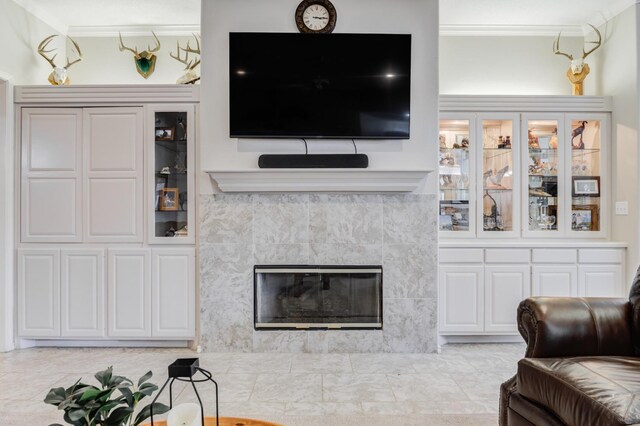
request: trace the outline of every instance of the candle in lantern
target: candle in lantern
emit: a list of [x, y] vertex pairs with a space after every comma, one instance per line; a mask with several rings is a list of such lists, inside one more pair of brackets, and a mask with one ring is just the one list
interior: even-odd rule
[[167, 421], [167, 426], [202, 426], [201, 410], [200, 405], [193, 403], [184, 403], [175, 406], [168, 412]]

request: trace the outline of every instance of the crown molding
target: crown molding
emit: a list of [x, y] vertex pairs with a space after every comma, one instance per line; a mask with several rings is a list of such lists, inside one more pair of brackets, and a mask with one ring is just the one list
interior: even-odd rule
[[118, 26], [70, 26], [67, 34], [71, 37], [117, 37], [120, 32], [124, 36], [134, 37], [132, 36], [149, 36], [150, 31], [154, 31], [158, 36], [190, 36], [194, 33], [200, 33], [200, 25], [159, 25], [143, 26], [122, 25]]
[[582, 26], [576, 25], [569, 26], [533, 25], [465, 25], [467, 24], [454, 25], [440, 24], [440, 35], [449, 36], [551, 36], [555, 37], [561, 32], [566, 36], [584, 36]]
[[20, 6], [27, 12], [36, 18], [48, 25], [61, 34], [66, 35], [68, 31], [68, 26], [59, 20], [43, 9], [36, 5], [33, 1], [29, 0], [13, 0], [13, 2]]

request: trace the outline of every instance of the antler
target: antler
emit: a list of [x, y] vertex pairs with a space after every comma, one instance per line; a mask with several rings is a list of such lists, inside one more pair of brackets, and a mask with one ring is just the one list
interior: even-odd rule
[[50, 58], [46, 54], [54, 51], [58, 49], [45, 50], [52, 39], [58, 36], [54, 34], [42, 40], [37, 49], [38, 54], [42, 56], [51, 66], [53, 68], [57, 68], [54, 61], [57, 55], [57, 54]]
[[595, 44], [597, 45], [588, 51], [585, 51], [583, 47], [583, 55], [582, 57], [583, 59], [593, 52], [601, 46], [602, 38], [601, 34], [598, 29], [594, 26], [590, 24], [587, 25], [591, 26], [596, 33], [598, 37], [598, 41], [593, 41], [587, 42], [585, 43]]
[[159, 39], [153, 31], [151, 31], [155, 40], [157, 47], [153, 49], [148, 45], [148, 49], [146, 50], [150, 53], [153, 53], [158, 51], [160, 48], [161, 47]]
[[[201, 53], [199, 37], [195, 34], [193, 34], [196, 42], [196, 49], [191, 48], [188, 41], [186, 48], [181, 48], [179, 42], [177, 42], [177, 52], [175, 56], [170, 51], [170, 56], [180, 62], [186, 65], [186, 70], [191, 70], [200, 64], [200, 58], [198, 58], [194, 61], [189, 59], [189, 53], [192, 53], [198, 55]], [[183, 60], [180, 56], [180, 52], [181, 50], [185, 52], [185, 57]]]
[[138, 55], [137, 47], [134, 49], [128, 47], [124, 45], [121, 34], [119, 31], [119, 39], [120, 43], [119, 50], [122, 51], [128, 50], [136, 55]]
[[570, 60], [573, 60], [573, 56], [569, 54], [563, 52], [559, 50], [560, 48], [559, 44], [560, 42], [561, 32], [560, 32], [557, 38], [554, 42], [553, 46], [553, 50], [555, 54], [562, 55], [566, 57]]
[[83, 60], [82, 55], [80, 48], [76, 41], [69, 37], [69, 39], [71, 42], [76, 51], [78, 58], [70, 63], [68, 56], [67, 57], [67, 63], [64, 68], [67, 69], [76, 63], [77, 63]]

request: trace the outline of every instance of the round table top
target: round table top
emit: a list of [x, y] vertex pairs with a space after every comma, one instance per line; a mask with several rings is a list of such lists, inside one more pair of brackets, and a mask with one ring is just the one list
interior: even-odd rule
[[[282, 425], [275, 423], [260, 420], [244, 418], [228, 417], [220, 417], [219, 426], [282, 426]], [[216, 421], [215, 417], [205, 417], [205, 426], [216, 426]], [[154, 420], [154, 426], [166, 426], [167, 424], [165, 420]], [[150, 423], [146, 423], [141, 426], [150, 426]]]

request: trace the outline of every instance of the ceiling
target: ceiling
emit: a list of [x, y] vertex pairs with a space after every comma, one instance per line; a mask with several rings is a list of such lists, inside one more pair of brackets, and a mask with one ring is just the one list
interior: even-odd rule
[[[559, 27], [577, 31], [588, 22], [599, 24], [610, 18], [632, 4], [635, 0], [440, 0], [440, 21], [443, 32], [458, 32], [462, 33], [507, 30], [517, 27], [523, 27], [535, 33], [545, 28], [554, 34]], [[200, 0], [13, 0], [47, 22], [57, 24], [53, 26], [58, 30], [69, 29], [70, 33], [89, 32], [92, 27], [112, 28], [121, 27], [164, 27], [178, 29], [182, 28], [188, 31], [200, 24]], [[339, 11], [339, 2], [348, 0], [333, 0]]]

